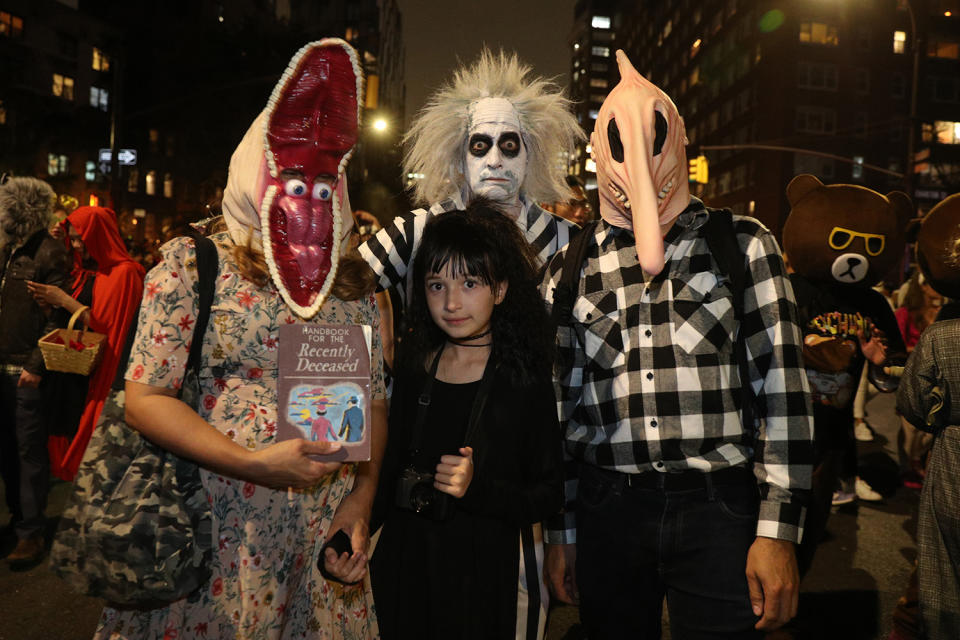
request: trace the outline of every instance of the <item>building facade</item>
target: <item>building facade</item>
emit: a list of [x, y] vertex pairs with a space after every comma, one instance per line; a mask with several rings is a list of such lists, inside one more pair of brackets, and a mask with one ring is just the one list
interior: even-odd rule
[[[779, 235], [789, 210], [784, 188], [795, 175], [810, 172], [826, 182], [858, 183], [881, 192], [910, 189], [921, 206], [934, 204], [940, 191], [930, 184], [951, 174], [953, 160], [919, 167], [912, 182], [905, 176], [912, 167], [911, 129], [915, 151], [932, 145], [931, 158], [947, 158], [943, 147], [958, 134], [957, 7], [949, 0], [835, 0], [683, 0], [608, 2], [584, 0], [577, 5], [577, 25], [571, 39], [576, 78], [571, 92], [580, 100], [584, 126], [588, 131], [605, 83], [610, 88], [618, 82], [614, 49], [623, 48], [639, 72], [670, 94], [685, 120], [689, 142], [688, 156], [705, 155], [710, 166], [708, 183], [693, 188], [707, 203], [757, 217]], [[914, 46], [919, 46], [917, 102], [912, 106]], [[571, 164], [571, 172], [583, 171], [589, 177], [586, 151]], [[595, 42], [607, 24], [609, 46]]]

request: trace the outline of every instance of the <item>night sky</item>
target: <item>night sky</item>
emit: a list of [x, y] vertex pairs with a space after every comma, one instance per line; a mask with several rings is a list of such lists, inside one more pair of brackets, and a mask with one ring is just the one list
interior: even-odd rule
[[565, 89], [569, 80], [570, 52], [567, 42], [572, 24], [575, 0], [486, 0], [447, 4], [433, 0], [397, 0], [403, 18], [403, 35], [406, 51], [406, 114], [407, 122], [422, 106], [431, 92], [450, 78], [459, 61], [469, 63], [477, 57], [484, 44], [495, 50], [501, 47], [507, 51], [516, 51], [522, 60], [533, 67], [535, 74], [549, 77], [556, 76], [557, 83]]

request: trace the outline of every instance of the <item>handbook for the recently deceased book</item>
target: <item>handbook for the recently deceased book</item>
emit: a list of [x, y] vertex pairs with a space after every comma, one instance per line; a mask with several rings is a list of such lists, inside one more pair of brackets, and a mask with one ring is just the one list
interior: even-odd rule
[[370, 459], [370, 381], [372, 328], [368, 325], [346, 324], [290, 324], [279, 327], [278, 366], [279, 370], [278, 389], [279, 413], [276, 441], [299, 438], [315, 441], [340, 442], [342, 449], [333, 454], [312, 457], [322, 461], [364, 461]]

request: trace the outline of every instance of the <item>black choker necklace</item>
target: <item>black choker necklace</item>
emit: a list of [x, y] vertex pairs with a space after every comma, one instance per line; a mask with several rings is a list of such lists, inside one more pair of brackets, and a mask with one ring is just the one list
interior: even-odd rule
[[448, 342], [457, 346], [472, 347], [488, 347], [492, 345], [492, 343], [478, 344], [463, 344], [467, 341], [477, 340], [490, 334], [491, 330], [488, 329], [487, 331], [457, 340], [448, 337]]
[[450, 343], [460, 347], [468, 347], [475, 348], [484, 347], [488, 347], [492, 346], [492, 343], [478, 344], [464, 344], [459, 342], [451, 341], [453, 340], [448, 340]]

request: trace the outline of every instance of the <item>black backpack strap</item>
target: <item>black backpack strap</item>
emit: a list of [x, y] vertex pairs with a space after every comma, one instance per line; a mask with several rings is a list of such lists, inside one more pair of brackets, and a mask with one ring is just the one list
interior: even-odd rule
[[[205, 236], [195, 236], [199, 291], [197, 320], [193, 335], [201, 337], [192, 341], [186, 369], [198, 365], [202, 344], [202, 339], [208, 323], [217, 277], [219, 273], [219, 259], [214, 242]], [[118, 391], [124, 389], [126, 371], [139, 324], [139, 309], [135, 313], [127, 334], [113, 383], [112, 389]]]
[[570, 324], [573, 308], [577, 295], [580, 273], [588, 246], [595, 233], [598, 221], [594, 220], [586, 224], [569, 242], [564, 257], [560, 280], [554, 289], [551, 319], [555, 329], [561, 326], [566, 326]]
[[741, 383], [742, 394], [741, 399], [742, 421], [745, 428], [749, 425], [751, 432], [755, 427], [755, 416], [754, 397], [750, 383], [746, 346], [746, 342], [741, 334], [744, 315], [744, 297], [746, 286], [746, 274], [745, 255], [738, 243], [732, 217], [732, 212], [728, 209], [708, 209], [709, 214], [702, 232], [721, 273], [728, 278], [733, 295], [733, 307], [738, 329], [734, 345]]
[[185, 370], [199, 371], [203, 340], [209, 320], [215, 289], [216, 281], [219, 274], [219, 258], [215, 243], [206, 236], [196, 236], [196, 255], [198, 275], [198, 302], [197, 319], [188, 359]]

